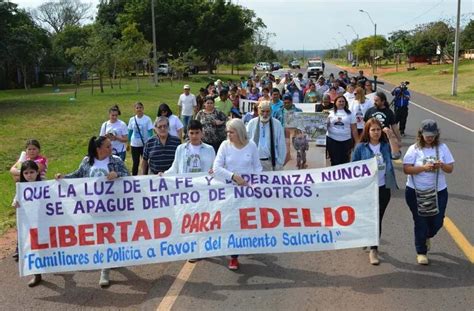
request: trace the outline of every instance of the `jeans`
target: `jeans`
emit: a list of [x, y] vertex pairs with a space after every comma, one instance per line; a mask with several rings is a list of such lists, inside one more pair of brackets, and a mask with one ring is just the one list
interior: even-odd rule
[[395, 118], [397, 123], [399, 123], [399, 130], [401, 134], [404, 134], [406, 126], [406, 124], [408, 113], [408, 106], [403, 106], [405, 107], [395, 107]]
[[144, 147], [135, 147], [131, 146], [132, 160], [133, 164], [132, 165], [132, 175], [135, 176], [139, 173], [138, 172], [140, 162], [140, 158], [143, 154], [143, 151]]
[[412, 213], [414, 224], [415, 246], [417, 254], [426, 254], [427, 252], [426, 240], [435, 236], [440, 229], [442, 228], [448, 199], [448, 193], [447, 188], [438, 192], [438, 204], [439, 212], [437, 215], [426, 217], [419, 216], [417, 206], [416, 194], [414, 189], [406, 186], [405, 197], [406, 201]]
[[[189, 123], [192, 118], [192, 116], [182, 115], [183, 130], [184, 135], [182, 136], [187, 137], [187, 128]], [[180, 137], [179, 137], [180, 139], [182, 138]]]
[[[386, 188], [385, 185], [380, 187], [379, 188], [379, 236], [381, 235], [382, 231], [382, 220], [387, 207], [390, 201], [391, 197], [391, 192], [390, 188]], [[369, 248], [374, 249], [378, 249], [378, 247], [376, 246], [372, 246]]]

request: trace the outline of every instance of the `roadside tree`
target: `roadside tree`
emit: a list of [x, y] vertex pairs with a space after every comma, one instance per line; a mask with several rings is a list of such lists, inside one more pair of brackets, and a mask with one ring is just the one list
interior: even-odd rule
[[461, 49], [465, 50], [470, 49], [474, 49], [474, 20], [470, 20], [468, 24], [466, 25], [461, 34]]
[[91, 18], [89, 12], [92, 4], [84, 3], [79, 0], [60, 0], [59, 2], [49, 1], [42, 4], [36, 9], [32, 11], [34, 18], [47, 28], [52, 29], [54, 33], [60, 33], [66, 26], [71, 25], [79, 26], [82, 21]]

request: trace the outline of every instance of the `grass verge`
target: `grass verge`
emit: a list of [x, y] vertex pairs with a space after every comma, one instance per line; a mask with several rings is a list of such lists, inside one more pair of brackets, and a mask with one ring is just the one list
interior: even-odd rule
[[[199, 88], [218, 78], [227, 81], [228, 79], [237, 80], [240, 76], [222, 75], [212, 75], [200, 74], [183, 81], [172, 81], [166, 80], [155, 87], [150, 78], [143, 78], [139, 80], [140, 90], [136, 89], [136, 80], [123, 80], [121, 90], [116, 84], [112, 90], [110, 85], [106, 85], [104, 94], [100, 92], [97, 86], [92, 96], [90, 83], [84, 83], [79, 89], [77, 99], [73, 100], [74, 87], [70, 85], [61, 85], [57, 91], [50, 87], [27, 90], [16, 90], [0, 91], [0, 147], [0, 215], [0, 235], [8, 228], [15, 226], [15, 211], [10, 205], [14, 196], [15, 186], [9, 172], [10, 167], [14, 164], [24, 147], [25, 141], [30, 138], [37, 138], [41, 144], [42, 154], [48, 158], [49, 164], [47, 178], [51, 179], [58, 172], [67, 173], [76, 169], [87, 151], [87, 143], [89, 138], [94, 135], [98, 135], [101, 123], [108, 119], [108, 108], [117, 103], [122, 111], [121, 120], [127, 122], [134, 113], [133, 104], [137, 101], [141, 101], [145, 107], [145, 113], [154, 119], [159, 104], [163, 102], [168, 103], [173, 111], [177, 112], [177, 100], [184, 84], [189, 84], [193, 93], [198, 93]], [[126, 164], [131, 167], [130, 155], [127, 155]]]

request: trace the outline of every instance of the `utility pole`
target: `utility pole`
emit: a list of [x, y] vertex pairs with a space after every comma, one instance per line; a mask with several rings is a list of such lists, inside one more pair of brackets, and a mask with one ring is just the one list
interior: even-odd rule
[[454, 59], [453, 77], [452, 86], [452, 90], [451, 95], [453, 96], [457, 96], [457, 82], [458, 76], [459, 54], [459, 48], [460, 26], [460, 14], [461, 0], [458, 0], [457, 7], [457, 16], [456, 27], [455, 38]]
[[377, 25], [378, 24], [374, 23], [374, 51], [373, 68], [373, 74], [377, 73], [376, 72], [376, 65], [377, 67], [376, 60], [376, 51], [375, 53], [376, 47], [376, 37], [377, 29]]
[[153, 46], [153, 52], [154, 72], [154, 85], [157, 86], [158, 84], [158, 80], [157, 73], [158, 69], [157, 58], [157, 52], [156, 39], [155, 20], [155, 14], [154, 10], [155, 6], [155, 0], [151, 0], [151, 4], [152, 22], [152, 26]]

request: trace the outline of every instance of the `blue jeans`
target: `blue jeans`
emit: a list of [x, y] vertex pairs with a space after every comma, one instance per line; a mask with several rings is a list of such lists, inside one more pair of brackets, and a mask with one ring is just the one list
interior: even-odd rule
[[427, 252], [426, 240], [435, 236], [440, 229], [442, 228], [448, 199], [448, 193], [447, 188], [438, 192], [438, 204], [439, 212], [436, 216], [423, 217], [418, 215], [417, 203], [415, 189], [406, 186], [405, 197], [406, 201], [412, 213], [414, 224], [415, 246], [417, 254], [426, 254]]
[[[189, 123], [192, 118], [192, 116], [182, 115], [183, 131], [184, 131], [183, 134], [184, 137], [187, 137], [187, 128]], [[180, 137], [179, 137], [180, 139], [182, 138]]]

